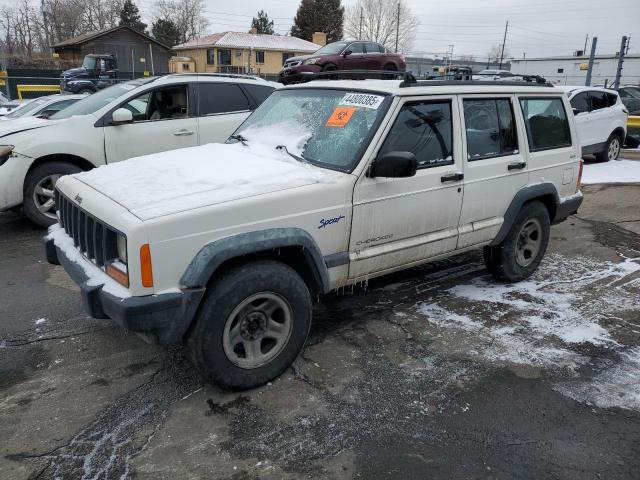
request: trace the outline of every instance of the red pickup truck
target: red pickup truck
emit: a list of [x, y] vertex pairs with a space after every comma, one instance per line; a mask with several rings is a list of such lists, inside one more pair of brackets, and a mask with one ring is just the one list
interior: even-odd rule
[[323, 71], [348, 70], [367, 70], [403, 72], [406, 66], [403, 55], [387, 52], [385, 47], [374, 42], [364, 41], [338, 41], [324, 46], [311, 55], [288, 58], [279, 74], [279, 82], [286, 84], [303, 81], [315, 73]]

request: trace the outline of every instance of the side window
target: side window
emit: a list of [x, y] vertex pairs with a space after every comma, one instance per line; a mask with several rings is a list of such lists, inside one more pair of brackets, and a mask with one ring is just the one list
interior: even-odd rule
[[270, 96], [274, 89], [273, 87], [270, 87], [259, 85], [243, 84], [243, 88], [252, 96], [257, 103], [259, 105]]
[[146, 92], [130, 100], [120, 108], [125, 108], [131, 111], [133, 116], [133, 121], [144, 121], [149, 119], [147, 114], [149, 107], [149, 101], [151, 96], [151, 92]]
[[617, 103], [618, 97], [616, 94], [612, 93], [606, 93], [607, 100], [607, 104], [609, 107], [613, 106]]
[[380, 53], [380, 49], [378, 45], [375, 43], [371, 42], [367, 42], [366, 44], [365, 42], [365, 49], [367, 54], [372, 53]]
[[608, 107], [608, 102], [607, 97], [605, 92], [593, 91], [589, 93], [591, 100], [592, 110], [599, 110]]
[[187, 85], [177, 85], [179, 86], [168, 87], [146, 92], [131, 100], [121, 106], [132, 112], [134, 121], [153, 121], [184, 118], [188, 116], [188, 106]]
[[249, 110], [249, 104], [248, 99], [237, 84], [227, 83], [203, 83], [197, 84], [199, 95], [199, 116], [204, 116], [243, 111]]
[[349, 46], [349, 50], [351, 50], [352, 54], [361, 54], [365, 53], [364, 47], [364, 43], [358, 42], [360, 43], [354, 43]]
[[508, 99], [497, 99], [477, 100], [463, 100], [467, 145], [467, 160], [474, 160], [512, 154], [517, 152], [517, 139], [511, 103]]
[[583, 92], [578, 94], [574, 97], [570, 101], [572, 108], [579, 110], [580, 113], [589, 112], [590, 110], [590, 105], [589, 101], [588, 92]]
[[453, 164], [452, 137], [452, 123], [451, 104], [448, 100], [444, 102], [414, 102], [403, 105], [379, 153], [380, 154], [396, 151], [408, 151], [414, 153], [417, 159], [419, 168], [425, 168]]
[[520, 102], [526, 126], [529, 146], [531, 151], [537, 151], [571, 146], [571, 137], [569, 124], [562, 100], [561, 98], [520, 98]]

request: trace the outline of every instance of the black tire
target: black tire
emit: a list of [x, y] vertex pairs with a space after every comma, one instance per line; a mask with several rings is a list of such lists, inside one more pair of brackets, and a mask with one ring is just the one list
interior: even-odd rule
[[[595, 154], [596, 161], [601, 162], [607, 162], [611, 160], [617, 160], [619, 156], [623, 141], [618, 134], [612, 133], [608, 139], [604, 150]], [[617, 148], [615, 148], [614, 142], [617, 142]], [[610, 152], [614, 149], [614, 153]]]
[[324, 79], [331, 79], [333, 80], [338, 79], [338, 73], [337, 75], [338, 67], [334, 64], [330, 63], [325, 65], [322, 68], [322, 72], [337, 72], [334, 74], [326, 74], [319, 77], [319, 78]]
[[[392, 64], [389, 64], [384, 67], [384, 71], [390, 72], [397, 72], [397, 70], [396, 66]], [[383, 74], [383, 79], [394, 79], [398, 77], [395, 73], [393, 74]]]
[[[531, 201], [522, 207], [505, 239], [497, 246], [485, 247], [484, 258], [489, 272], [499, 281], [516, 282], [525, 279], [534, 273], [543, 258], [549, 243], [550, 231], [550, 221], [549, 214], [545, 205], [538, 201]], [[538, 245], [534, 254], [531, 249], [527, 258], [527, 241], [531, 245]], [[531, 237], [525, 233], [531, 231]], [[533, 232], [537, 232], [534, 239]]]
[[[47, 196], [34, 194], [36, 189], [40, 185], [45, 185], [47, 190], [52, 192], [55, 181], [46, 182], [46, 179], [52, 176], [59, 176], [77, 173], [83, 171], [78, 167], [68, 162], [56, 161], [51, 161], [38, 166], [29, 172], [25, 180], [23, 191], [23, 212], [32, 222], [42, 227], [47, 227], [56, 223], [55, 212], [55, 208], [49, 210], [46, 214], [42, 212], [40, 208], [44, 208]], [[50, 201], [53, 202], [53, 197], [50, 197]]]
[[[304, 346], [311, 325], [312, 305], [310, 293], [303, 279], [290, 267], [282, 263], [269, 260], [263, 260], [240, 265], [225, 272], [208, 287], [194, 324], [188, 334], [187, 343], [192, 361], [207, 381], [229, 390], [244, 390], [259, 386], [278, 376], [291, 365]], [[288, 335], [273, 358], [261, 365], [245, 368], [237, 365], [236, 361], [225, 352], [225, 342], [229, 341], [225, 333], [227, 323], [241, 327], [244, 320], [250, 321], [251, 310], [243, 314], [233, 314], [237, 307], [254, 297], [263, 294], [276, 295], [290, 307], [290, 317]], [[255, 339], [244, 339], [247, 331], [240, 328], [240, 339], [237, 346], [246, 345], [245, 341], [251, 341]], [[265, 341], [270, 341], [267, 337], [258, 339], [261, 351]], [[234, 319], [241, 318], [236, 324]], [[261, 337], [259, 331], [256, 336]]]

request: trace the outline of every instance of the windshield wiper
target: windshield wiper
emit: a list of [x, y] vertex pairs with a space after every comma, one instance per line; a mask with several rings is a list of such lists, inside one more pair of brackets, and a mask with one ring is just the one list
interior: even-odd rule
[[229, 139], [235, 140], [242, 143], [245, 146], [247, 146], [248, 139], [246, 139], [243, 135], [239, 134], [234, 134], [229, 137]]
[[307, 162], [304, 158], [294, 154], [288, 151], [287, 147], [284, 145], [278, 145], [274, 148], [277, 150], [286, 152], [288, 155], [297, 160], [301, 162]]

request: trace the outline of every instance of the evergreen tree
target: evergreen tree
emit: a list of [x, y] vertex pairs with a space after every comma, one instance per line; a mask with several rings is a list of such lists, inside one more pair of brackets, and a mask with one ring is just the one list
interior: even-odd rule
[[151, 35], [160, 42], [170, 47], [172, 47], [181, 43], [181, 34], [179, 28], [173, 21], [159, 18], [152, 24]]
[[254, 17], [252, 21], [252, 28], [256, 29], [258, 34], [268, 34], [272, 35], [274, 32], [273, 28], [274, 24], [273, 20], [270, 20], [267, 13], [262, 10], [258, 12], [258, 18]]
[[131, 0], [125, 0], [122, 9], [120, 13], [120, 19], [119, 26], [127, 26], [137, 31], [144, 32], [148, 24], [142, 23], [139, 9], [135, 3]]
[[334, 42], [343, 38], [344, 7], [341, 4], [341, 0], [302, 0], [300, 5], [297, 11], [291, 31], [292, 36], [311, 41], [314, 32], [323, 32], [327, 34], [327, 43]]

